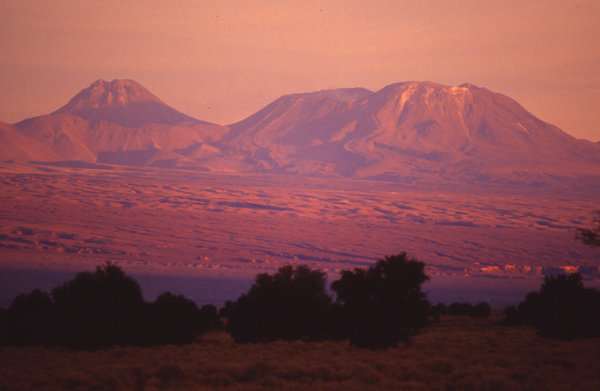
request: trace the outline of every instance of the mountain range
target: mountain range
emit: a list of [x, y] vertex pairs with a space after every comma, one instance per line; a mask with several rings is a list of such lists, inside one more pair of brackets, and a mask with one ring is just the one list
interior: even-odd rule
[[345, 177], [403, 182], [450, 182], [458, 180], [480, 183], [520, 183], [532, 185], [568, 180], [572, 183], [600, 182], [600, 144], [574, 138], [556, 127], [538, 119], [509, 97], [469, 84], [452, 87], [429, 82], [406, 82], [389, 85], [376, 92], [361, 88], [327, 90], [283, 96], [244, 120], [227, 126], [213, 124], [190, 117], [170, 107], [138, 83], [131, 80], [98, 80], [72, 98], [66, 105], [51, 113], [12, 124], [0, 124], [0, 161], [45, 164], [148, 166], [222, 172], [251, 172]]

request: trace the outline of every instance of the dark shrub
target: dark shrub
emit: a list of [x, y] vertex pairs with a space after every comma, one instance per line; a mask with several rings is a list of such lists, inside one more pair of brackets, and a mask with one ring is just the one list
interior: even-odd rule
[[201, 330], [203, 331], [211, 329], [218, 329], [222, 327], [219, 312], [216, 306], [209, 304], [201, 306], [200, 310]]
[[455, 316], [467, 316], [471, 313], [473, 306], [472, 304], [468, 303], [459, 303], [455, 302], [457, 303], [453, 303], [448, 306], [448, 315]]
[[13, 301], [9, 308], [4, 312], [0, 326], [0, 344], [4, 346], [37, 346], [50, 344], [54, 338], [54, 329], [53, 304], [50, 295], [35, 288], [31, 293], [18, 295]]
[[522, 324], [518, 319], [518, 313], [517, 308], [513, 305], [514, 306], [509, 306], [504, 309], [503, 312], [505, 319], [501, 322], [504, 324], [510, 326], [516, 326], [520, 324]]
[[434, 306], [431, 306], [430, 311], [430, 315], [433, 319], [435, 323], [439, 323], [441, 321], [441, 317], [447, 315], [447, 308], [445, 304], [446, 303], [439, 303]]
[[166, 344], [179, 345], [192, 343], [196, 336], [205, 330], [201, 313], [196, 304], [182, 295], [174, 295], [169, 292], [163, 292], [154, 302], [149, 305], [149, 312], [145, 328], [148, 332], [146, 344], [151, 345], [168, 345]]
[[325, 339], [329, 329], [328, 320], [330, 315], [331, 299], [325, 292], [326, 274], [321, 271], [312, 270], [304, 265], [296, 267], [289, 265], [280, 268], [273, 276], [266, 273], [257, 275], [255, 283], [247, 294], [240, 296], [237, 301], [226, 307], [223, 313], [227, 315], [227, 329], [237, 343], [260, 342], [268, 342], [278, 340], [296, 340], [300, 339], [315, 340]]
[[448, 310], [448, 315], [457, 316], [468, 316], [472, 318], [488, 318], [491, 314], [491, 308], [487, 302], [482, 302], [475, 305], [468, 303], [453, 303], [449, 305]]
[[529, 325], [538, 329], [540, 336], [551, 338], [567, 340], [573, 340], [577, 338], [600, 337], [600, 292], [596, 288], [584, 288], [581, 275], [576, 273], [568, 275], [546, 276], [539, 292], [531, 292], [526, 296], [526, 300], [515, 309], [509, 307], [505, 311], [505, 324], [512, 325]]
[[418, 329], [428, 324], [430, 306], [425, 294], [421, 292], [421, 284], [430, 279], [424, 272], [425, 263], [408, 258], [405, 252], [397, 255], [387, 256], [368, 269], [343, 270], [340, 279], [332, 282], [331, 289], [337, 293], [337, 302], [341, 304], [341, 313], [346, 336], [354, 346], [374, 349], [392, 347], [402, 340], [407, 341], [410, 331]]
[[491, 314], [491, 309], [490, 305], [486, 302], [482, 302], [472, 306], [472, 307], [468, 315], [472, 318], [486, 318], [490, 316]]
[[598, 217], [592, 220], [592, 228], [587, 229], [583, 228], [577, 229], [576, 240], [580, 240], [584, 244], [593, 247], [600, 247], [600, 209], [594, 212]]
[[56, 312], [58, 340], [64, 346], [76, 349], [96, 349], [118, 345], [123, 346], [140, 344], [140, 330], [142, 326], [145, 305], [139, 284], [130, 277], [126, 276], [119, 266], [108, 263], [97, 267], [95, 272], [82, 272], [77, 274], [75, 279], [67, 282], [53, 289], [52, 294], [54, 300]]

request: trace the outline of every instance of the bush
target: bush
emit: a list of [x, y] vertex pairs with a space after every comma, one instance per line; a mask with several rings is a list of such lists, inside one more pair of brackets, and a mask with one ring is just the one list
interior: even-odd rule
[[475, 305], [468, 303], [452, 303], [448, 308], [448, 315], [457, 316], [468, 316], [472, 318], [488, 318], [491, 314], [491, 308], [487, 302], [482, 302]]
[[54, 328], [53, 305], [52, 299], [48, 293], [35, 289], [31, 293], [18, 295], [4, 313], [0, 325], [0, 345], [5, 346], [38, 346], [51, 344], [54, 337]]
[[490, 316], [491, 314], [491, 309], [490, 305], [486, 302], [481, 302], [472, 307], [470, 313], [469, 311], [469, 316], [472, 318], [486, 318]]
[[441, 321], [441, 317], [447, 315], [447, 311], [448, 311], [446, 306], [445, 303], [439, 303], [434, 306], [430, 306], [430, 315], [433, 319], [435, 323], [439, 323]]
[[539, 330], [539, 335], [545, 337], [566, 340], [573, 340], [579, 338], [600, 337], [600, 291], [593, 288], [584, 288], [580, 273], [574, 273], [555, 276], [546, 276], [539, 292], [531, 292], [526, 296], [526, 300], [516, 307], [509, 307], [504, 310], [505, 318], [504, 323], [511, 326], [526, 325], [533, 326]]
[[337, 301], [340, 305], [345, 335], [353, 346], [375, 349], [393, 347], [401, 340], [408, 341], [409, 334], [428, 324], [430, 305], [421, 289], [421, 284], [430, 279], [424, 272], [424, 263], [407, 257], [406, 252], [397, 255], [387, 256], [368, 269], [343, 270], [340, 279], [332, 283], [331, 288], [337, 295]]
[[247, 294], [240, 296], [236, 302], [229, 304], [223, 312], [228, 318], [227, 329], [237, 343], [260, 342], [269, 342], [277, 340], [321, 340], [326, 339], [329, 328], [329, 321], [331, 301], [325, 290], [326, 276], [324, 272], [313, 270], [303, 265], [295, 268], [290, 265], [281, 267], [273, 276], [266, 273], [257, 275], [255, 283]]
[[200, 307], [200, 312], [201, 330], [204, 331], [211, 329], [218, 329], [222, 327], [222, 325], [217, 307], [211, 304], [207, 304]]
[[166, 345], [170, 344], [175, 345], [189, 344], [195, 339], [196, 335], [204, 331], [202, 320], [202, 315], [195, 302], [188, 299], [181, 295], [174, 295], [169, 292], [165, 292], [159, 295], [155, 301], [149, 305], [146, 327], [147, 332], [145, 344], [150, 345]]
[[593, 247], [600, 247], [600, 209], [594, 212], [598, 217], [592, 220], [592, 228], [577, 228], [576, 240], [580, 240], [584, 244]]
[[178, 345], [192, 342], [198, 334], [209, 328], [220, 327], [220, 322], [216, 307], [212, 305], [206, 305], [199, 309], [195, 303], [181, 295], [174, 295], [169, 292], [162, 293], [154, 303], [146, 303], [143, 299], [140, 286], [134, 279], [125, 275], [119, 266], [108, 263], [97, 267], [95, 272], [81, 272], [72, 280], [62, 284], [52, 290], [52, 296], [37, 289], [27, 295], [23, 294], [16, 297], [8, 309], [0, 313], [0, 346], [23, 346], [56, 344], [75, 349], [93, 350], [118, 345], [144, 346], [172, 344]]
[[457, 303], [453, 303], [448, 306], [448, 315], [455, 316], [468, 316], [471, 311], [473, 307], [472, 304], [468, 303], [459, 303], [455, 302]]
[[66, 282], [52, 290], [56, 313], [58, 338], [60, 343], [64, 346], [76, 349], [96, 349], [118, 345], [123, 346], [140, 344], [140, 330], [142, 326], [145, 304], [139, 284], [130, 277], [126, 276], [119, 266], [108, 263], [97, 267], [95, 272], [82, 272], [77, 274], [74, 280]]

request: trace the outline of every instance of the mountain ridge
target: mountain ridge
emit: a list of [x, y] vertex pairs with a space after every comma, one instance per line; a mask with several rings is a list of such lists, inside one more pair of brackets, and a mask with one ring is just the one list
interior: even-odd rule
[[284, 95], [242, 121], [223, 126], [194, 119], [170, 107], [134, 80], [98, 80], [76, 95], [65, 105], [51, 114], [27, 119], [10, 126], [16, 131], [49, 149], [42, 159], [139, 166], [147, 165], [208, 171], [295, 174], [385, 180], [398, 182], [461, 181], [520, 183], [536, 183], [570, 177], [599, 181], [600, 144], [577, 139], [532, 115], [512, 98], [469, 83], [451, 86], [430, 82], [409, 81], [391, 84], [375, 92], [362, 88], [345, 88]]
[[[245, 120], [229, 126], [235, 132], [231, 142], [239, 149], [244, 151], [246, 158], [257, 160], [257, 165], [272, 171], [286, 172], [311, 166], [313, 174], [337, 173], [341, 175], [360, 178], [407, 177], [419, 172], [434, 175], [457, 175], [472, 170], [474, 178], [490, 175], [501, 165], [510, 176], [510, 166], [525, 165], [524, 171], [531, 170], [531, 164], [548, 165], [558, 154], [572, 160], [582, 156], [595, 167], [598, 163], [598, 150], [585, 142], [580, 142], [557, 128], [538, 119], [511, 98], [470, 84], [452, 87], [430, 82], [402, 82], [389, 85], [357, 100], [333, 103], [320, 101], [320, 96], [313, 93], [289, 95], [281, 98], [249, 118], [255, 118], [251, 125]], [[298, 107], [305, 109], [298, 118]]]

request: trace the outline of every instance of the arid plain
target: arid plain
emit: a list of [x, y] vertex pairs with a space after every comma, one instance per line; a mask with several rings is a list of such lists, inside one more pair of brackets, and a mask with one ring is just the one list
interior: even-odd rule
[[135, 80], [95, 81], [55, 112], [0, 127], [0, 305], [7, 306], [16, 295], [37, 288], [48, 290], [82, 270], [91, 270], [103, 262], [114, 262], [139, 281], [148, 301], [166, 290], [185, 295], [199, 303], [221, 305], [247, 291], [257, 273], [274, 272], [283, 264], [303, 264], [326, 271], [330, 282], [338, 278], [340, 270], [367, 266], [386, 255], [403, 252], [425, 263], [432, 280], [424, 287], [433, 302], [488, 301], [497, 307], [522, 301], [528, 291], [537, 290], [544, 275], [579, 271], [590, 285], [598, 285], [600, 262], [598, 253], [574, 240], [578, 228], [590, 226], [600, 193], [600, 144], [575, 138], [532, 115], [510, 97], [470, 84], [447, 86], [431, 82], [399, 82], [373, 92], [363, 88], [347, 88], [286, 95], [238, 123], [222, 126], [194, 119], [170, 107]]
[[423, 287], [433, 302], [488, 301], [497, 307], [521, 301], [529, 290], [537, 290], [544, 275], [578, 271], [584, 275], [588, 286], [598, 285], [599, 253], [574, 240], [576, 229], [589, 226], [598, 203], [594, 192], [530, 187], [406, 184], [337, 178], [315, 178], [290, 175], [222, 174], [163, 169], [108, 166], [104, 170], [4, 163], [0, 172], [0, 244], [1, 262], [0, 305], [7, 306], [16, 295], [38, 287], [48, 290], [82, 270], [89, 270], [106, 261], [114, 262], [139, 281], [148, 301], [165, 290], [184, 294], [200, 304], [209, 303], [220, 305], [247, 291], [257, 273], [276, 271], [282, 264], [304, 264], [327, 272], [329, 283], [337, 278], [340, 270], [367, 266], [385, 255], [406, 251], [410, 256], [425, 262], [432, 280]]

